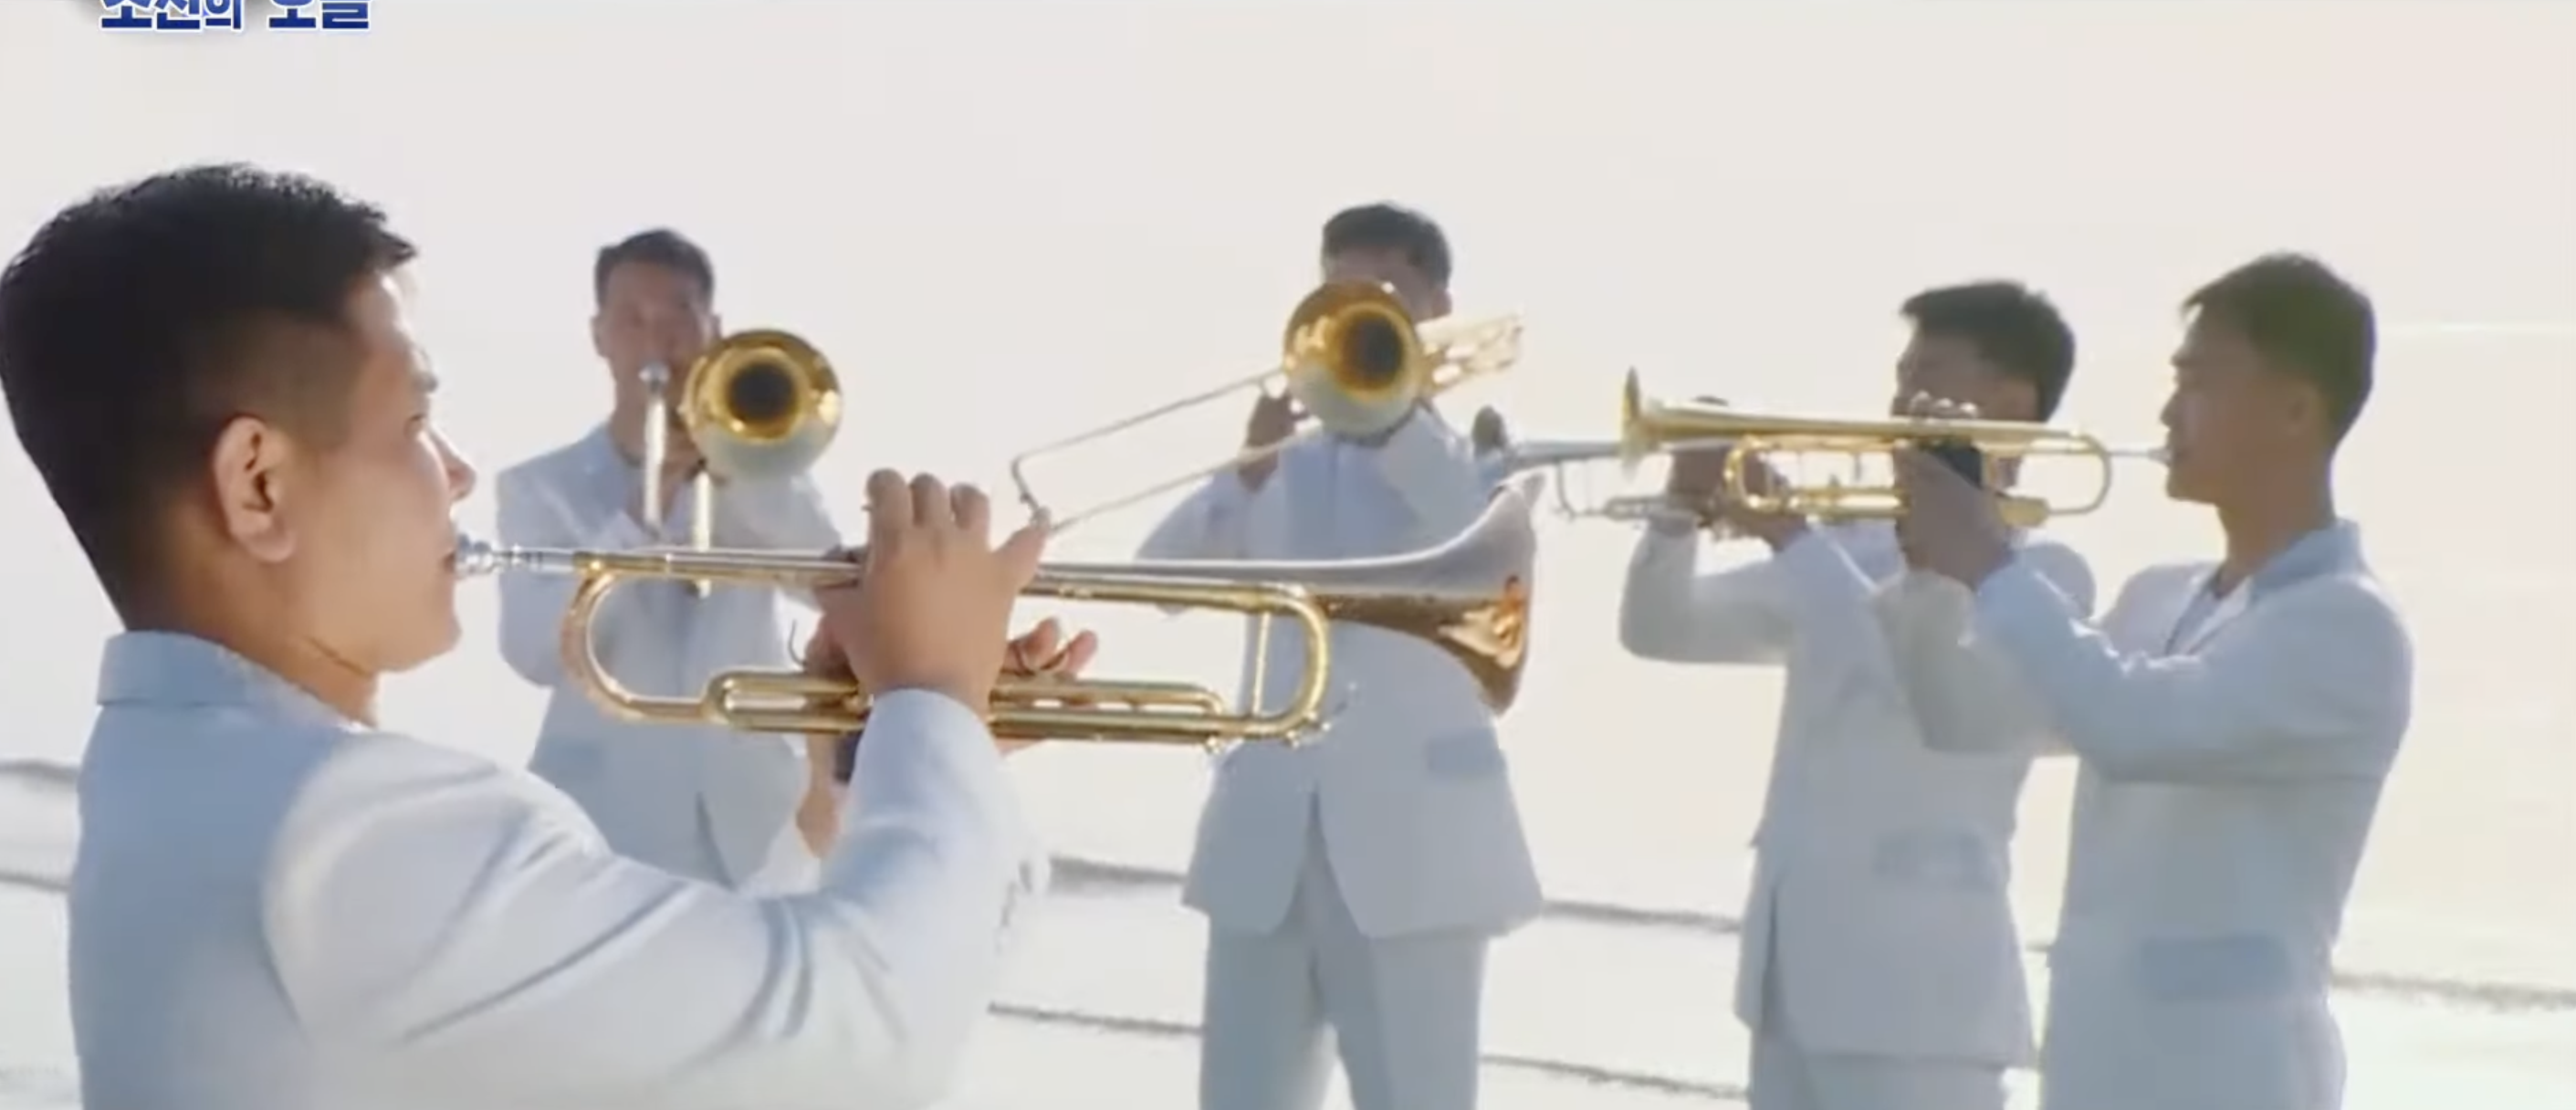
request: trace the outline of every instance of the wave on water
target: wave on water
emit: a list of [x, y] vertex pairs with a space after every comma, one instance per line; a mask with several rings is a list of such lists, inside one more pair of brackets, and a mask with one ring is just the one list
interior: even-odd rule
[[[2507, 1014], [2576, 1011], [2576, 989], [2539, 984], [2344, 968], [2337, 970], [2332, 983], [2339, 992], [2437, 1003], [2464, 1010]], [[1732, 936], [1742, 932], [1740, 917], [1681, 907], [1660, 907], [1571, 899], [1550, 899], [1543, 907], [1539, 920], [1614, 929], [1639, 929]], [[1085, 857], [1059, 856], [1054, 859], [1056, 889], [1064, 895], [1119, 896], [1179, 888], [1183, 875], [1171, 870]], [[59, 893], [67, 880], [68, 853], [64, 844], [20, 841], [0, 832], [0, 885]], [[78, 767], [39, 759], [0, 761], [0, 788], [66, 799], [77, 780]], [[1023, 1018], [1075, 1024], [1088, 1020], [1114, 1024], [1138, 1019], [1028, 1009]], [[1497, 1058], [1496, 1065], [1546, 1070], [1558, 1066], [1537, 1060], [1518, 1064]], [[2026, 944], [2026, 953], [2044, 957], [2050, 947], [2045, 941]]]

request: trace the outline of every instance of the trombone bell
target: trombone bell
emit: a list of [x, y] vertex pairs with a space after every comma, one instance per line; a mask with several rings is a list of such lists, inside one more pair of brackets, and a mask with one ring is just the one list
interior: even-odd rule
[[[1477, 320], [1439, 319], [1416, 322], [1389, 286], [1359, 281], [1325, 282], [1295, 305], [1284, 329], [1278, 360], [1268, 369], [1165, 405], [1022, 452], [1010, 461], [1008, 470], [1021, 500], [1033, 510], [1049, 509], [1059, 532], [1079, 521], [1141, 502], [1228, 471], [1275, 457], [1292, 445], [1320, 434], [1366, 439], [1399, 425], [1420, 403], [1476, 378], [1510, 368], [1518, 359], [1521, 324], [1516, 314]], [[1298, 428], [1282, 442], [1243, 450], [1226, 459], [1099, 502], [1068, 510], [1045, 505], [1028, 475], [1034, 460], [1115, 437], [1167, 416], [1193, 411], [1230, 397], [1248, 399], [1252, 395], [1287, 394], [1299, 408]]]
[[843, 417], [843, 399], [836, 373], [820, 351], [801, 338], [785, 331], [762, 329], [726, 335], [700, 356], [690, 371], [679, 415], [712, 475], [728, 480], [789, 478], [806, 472], [818, 461], [836, 436]]
[[[1329, 621], [1342, 621], [1400, 632], [1437, 646], [1468, 668], [1489, 706], [1501, 713], [1517, 696], [1527, 656], [1530, 589], [1536, 544], [1525, 490], [1502, 489], [1475, 525], [1440, 547], [1405, 556], [1343, 562], [1048, 563], [1022, 596], [1227, 613], [1290, 620], [1304, 641], [1306, 662], [1287, 704], [1275, 709], [1231, 705], [1232, 700], [1204, 686], [1181, 682], [1056, 679], [1004, 683], [994, 691], [989, 722], [997, 736], [1010, 739], [1213, 744], [1231, 740], [1299, 741], [1323, 723], [1330, 663]], [[742, 731], [830, 736], [857, 732], [866, 725], [871, 700], [865, 690], [844, 679], [748, 668], [722, 671], [695, 698], [640, 694], [607, 672], [592, 632], [600, 607], [618, 587], [638, 580], [671, 579], [806, 589], [848, 584], [863, 572], [854, 562], [751, 551], [603, 551], [501, 547], [461, 540], [456, 559], [460, 576], [510, 572], [569, 575], [580, 579], [564, 621], [562, 645], [567, 672], [607, 714], [634, 722], [722, 726]]]
[[1430, 354], [1403, 304], [1385, 287], [1359, 282], [1328, 282], [1307, 296], [1293, 311], [1283, 334], [1281, 371], [1286, 391], [1322, 429], [1338, 436], [1361, 438], [1377, 435], [1400, 423], [1425, 393], [1432, 368]]

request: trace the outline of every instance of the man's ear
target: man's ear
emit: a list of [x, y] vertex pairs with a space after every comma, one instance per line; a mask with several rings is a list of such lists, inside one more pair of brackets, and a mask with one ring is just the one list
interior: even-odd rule
[[595, 356], [605, 360], [610, 357], [608, 338], [608, 326], [604, 314], [594, 313], [590, 320], [589, 328]]
[[1987, 418], [1996, 418], [2003, 413], [2008, 413], [2014, 418], [2038, 419], [2038, 389], [2030, 382], [2017, 379], [2003, 379], [1993, 383], [1992, 402], [1981, 415]]
[[295, 535], [284, 510], [292, 491], [287, 467], [295, 447], [276, 427], [259, 418], [245, 415], [235, 417], [219, 432], [208, 460], [216, 514], [224, 533], [255, 558], [272, 563], [284, 561], [294, 553]]
[[1449, 291], [1445, 288], [1433, 288], [1427, 298], [1427, 306], [1430, 310], [1427, 318], [1433, 319], [1444, 318], [1450, 315], [1453, 310]]

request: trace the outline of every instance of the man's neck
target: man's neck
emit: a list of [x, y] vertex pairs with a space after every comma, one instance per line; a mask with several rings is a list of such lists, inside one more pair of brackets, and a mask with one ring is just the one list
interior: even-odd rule
[[2226, 543], [2226, 554], [2210, 584], [2214, 593], [2225, 595], [2303, 537], [2333, 523], [2337, 518], [2329, 480], [2320, 479], [2284, 484], [2277, 490], [2250, 490], [2246, 496], [2216, 508]]
[[149, 614], [137, 614], [126, 621], [129, 630], [181, 634], [212, 642], [268, 671], [352, 721], [374, 726], [380, 676], [343, 658], [317, 640], [298, 631], [280, 628], [271, 608], [269, 620], [238, 605], [219, 603], [211, 605], [165, 607]]

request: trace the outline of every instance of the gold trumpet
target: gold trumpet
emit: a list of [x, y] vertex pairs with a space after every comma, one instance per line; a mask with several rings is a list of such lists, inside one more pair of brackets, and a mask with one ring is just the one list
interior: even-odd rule
[[1237, 467], [1269, 458], [1318, 433], [1365, 439], [1398, 425], [1420, 403], [1471, 379], [1510, 368], [1518, 359], [1521, 324], [1516, 314], [1471, 321], [1448, 317], [1417, 323], [1389, 286], [1359, 281], [1326, 282], [1304, 298], [1290, 314], [1277, 364], [1260, 372], [1108, 424], [1024, 451], [1009, 462], [1009, 472], [1021, 501], [1034, 511], [1045, 508], [1027, 475], [1033, 460], [1113, 436], [1147, 423], [1250, 390], [1269, 396], [1275, 384], [1297, 403], [1301, 428], [1279, 443], [1244, 450], [1223, 461], [1093, 505], [1051, 513], [1055, 530], [1149, 499]]
[[645, 422], [643, 521], [657, 535], [662, 527], [662, 474], [674, 412], [706, 464], [692, 479], [693, 514], [691, 548], [702, 551], [712, 549], [715, 481], [791, 477], [812, 468], [832, 442], [842, 421], [843, 398], [835, 371], [817, 348], [792, 333], [769, 328], [732, 333], [717, 340], [690, 365], [682, 397], [671, 398], [672, 377], [666, 364], [649, 364], [642, 373], [649, 406]]
[[[1728, 451], [1720, 498], [1755, 512], [1773, 512], [1831, 520], [1891, 519], [1903, 513], [1902, 495], [1892, 481], [1833, 480], [1755, 489], [1750, 461], [1789, 455], [1845, 456], [1854, 464], [1906, 448], [1973, 448], [1987, 488], [1999, 488], [2022, 459], [2045, 457], [2085, 459], [2098, 463], [2100, 476], [2089, 499], [2063, 502], [2015, 494], [2001, 496], [2005, 518], [2027, 528], [2051, 518], [2095, 512], [2107, 502], [2117, 460], [2165, 461], [2162, 447], [2115, 446], [2093, 435], [2040, 423], [1936, 417], [1844, 418], [1740, 410], [1709, 402], [1673, 402], [1647, 399], [1633, 369], [1623, 387], [1618, 438], [1612, 440], [1543, 442], [1509, 448], [1494, 465], [1503, 473], [1615, 460], [1628, 472], [1648, 456], [1706, 449]], [[1560, 503], [1570, 514], [1635, 519], [1672, 515], [1708, 520], [1707, 506], [1680, 505], [1658, 495], [1613, 498], [1588, 513], [1566, 502], [1559, 481]]]
[[[1286, 706], [1231, 709], [1228, 697], [1191, 683], [1072, 678], [1004, 683], [994, 691], [990, 722], [996, 736], [1013, 739], [1204, 744], [1238, 740], [1298, 741], [1324, 723], [1330, 666], [1329, 622], [1346, 622], [1399, 632], [1438, 647], [1468, 668], [1490, 710], [1503, 713], [1516, 698], [1528, 651], [1528, 613], [1535, 547], [1527, 490], [1502, 488], [1474, 526], [1436, 548], [1402, 556], [1334, 562], [1049, 563], [1021, 596], [1238, 614], [1292, 621], [1305, 643], [1305, 666]], [[602, 551], [503, 547], [461, 538], [456, 559], [460, 576], [522, 571], [580, 578], [564, 621], [562, 649], [568, 672], [606, 713], [632, 722], [723, 726], [749, 732], [842, 735], [863, 729], [871, 706], [868, 693], [852, 681], [755, 668], [720, 671], [695, 698], [638, 694], [606, 670], [591, 632], [600, 607], [617, 587], [641, 579], [684, 579], [811, 590], [854, 582], [863, 568], [849, 561], [749, 551]], [[1257, 699], [1268, 662], [1264, 635], [1251, 689]]]

